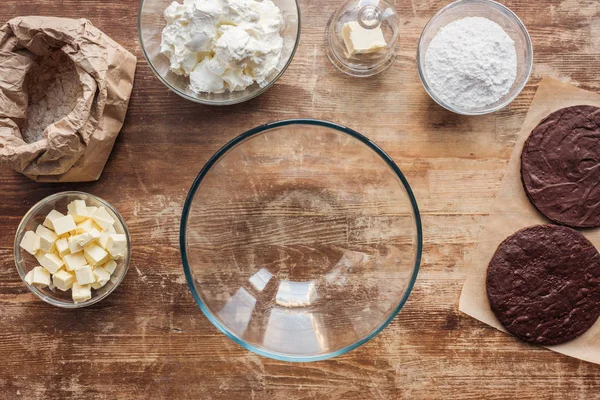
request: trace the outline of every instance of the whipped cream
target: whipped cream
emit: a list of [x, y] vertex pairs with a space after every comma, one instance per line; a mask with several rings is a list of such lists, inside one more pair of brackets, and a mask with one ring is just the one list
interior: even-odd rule
[[270, 0], [184, 0], [182, 4], [175, 1], [165, 10], [164, 14], [167, 24], [162, 33], [161, 52], [169, 58], [171, 71], [180, 75], [189, 76], [189, 88], [195, 93], [222, 93], [226, 91], [242, 91], [255, 82], [262, 87], [267, 85], [269, 76], [276, 70], [281, 57], [283, 42], [280, 32], [283, 22], [281, 10]]

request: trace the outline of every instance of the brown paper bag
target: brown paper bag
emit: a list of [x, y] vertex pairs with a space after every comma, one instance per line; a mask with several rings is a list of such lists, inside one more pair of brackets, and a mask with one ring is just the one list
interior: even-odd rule
[[[34, 180], [42, 182], [81, 182], [97, 180], [100, 176], [124, 121], [133, 84], [136, 62], [136, 58], [85, 19], [73, 19], [31, 16], [14, 18], [0, 29], [0, 161]], [[53, 101], [51, 94], [58, 93], [61, 101]]]
[[[472, 254], [465, 260], [468, 271], [460, 299], [459, 310], [501, 331], [506, 331], [491, 310], [487, 296], [486, 285], [487, 267], [497, 248], [504, 239], [523, 228], [534, 225], [551, 223], [531, 204], [523, 188], [520, 171], [520, 158], [524, 143], [538, 123], [549, 114], [561, 108], [578, 105], [589, 105], [600, 107], [600, 95], [579, 89], [568, 84], [545, 78], [540, 84], [531, 105], [522, 127], [497, 196], [493, 204], [478, 246]], [[592, 328], [575, 340], [548, 348], [554, 351], [583, 360], [600, 364], [600, 319]], [[579, 230], [600, 250], [600, 228]]]

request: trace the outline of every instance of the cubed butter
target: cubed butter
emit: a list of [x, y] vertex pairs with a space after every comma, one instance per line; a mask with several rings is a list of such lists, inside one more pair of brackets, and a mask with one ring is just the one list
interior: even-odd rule
[[95, 266], [102, 263], [108, 259], [108, 254], [103, 248], [96, 244], [92, 243], [84, 248], [84, 256], [90, 265]]
[[49, 285], [50, 285], [50, 272], [44, 268], [40, 266], [36, 266], [32, 271], [32, 276], [31, 280], [32, 282], [31, 284], [35, 286], [41, 287], [45, 287]]
[[53, 274], [60, 270], [64, 264], [63, 260], [57, 254], [53, 253], [46, 253], [41, 260], [39, 260], [40, 264], [47, 270]]
[[35, 255], [40, 248], [40, 237], [32, 231], [27, 231], [24, 235], [20, 243], [20, 247], [29, 253], [35, 256]]
[[67, 270], [72, 271], [76, 270], [76, 269], [85, 265], [88, 264], [88, 263], [82, 251], [77, 253], [65, 255], [63, 259], [66, 265]]
[[91, 216], [95, 223], [99, 225], [103, 230], [107, 230], [111, 228], [115, 222], [114, 218], [112, 217], [104, 207], [99, 207]]
[[108, 273], [112, 275], [116, 269], [117, 268], [117, 264], [116, 261], [112, 260], [109, 261], [103, 265], [102, 266]]
[[86, 232], [78, 235], [72, 236], [68, 239], [69, 248], [72, 254], [81, 251], [86, 246], [94, 240], [94, 238], [91, 234]]
[[55, 243], [56, 249], [59, 255], [59, 256], [64, 257], [65, 255], [70, 254], [70, 252], [67, 239], [61, 238], [63, 239], [58, 239]]
[[88, 217], [92, 215], [98, 208], [99, 207], [92, 206], [88, 206], [87, 209], [87, 213]]
[[40, 237], [40, 249], [46, 252], [50, 252], [53, 251], [55, 243], [58, 237], [55, 232], [40, 224], [37, 228], [35, 233]]
[[55, 210], [52, 210], [46, 217], [43, 223], [44, 226], [50, 229], [54, 230], [53, 221], [56, 219], [64, 217], [65, 215]]
[[125, 234], [110, 234], [107, 240], [105, 249], [114, 257], [120, 257], [124, 256], [127, 249], [127, 239]]
[[63, 269], [53, 275], [52, 280], [55, 287], [62, 291], [68, 291], [72, 286], [76, 279], [74, 274]]
[[73, 218], [76, 223], [82, 222], [89, 217], [88, 216], [87, 206], [84, 200], [75, 200], [69, 204], [68, 203], [67, 209], [68, 207], [68, 212]]
[[387, 45], [381, 27], [377, 27], [373, 29], [368, 29], [364, 28], [356, 21], [352, 21], [345, 24], [342, 29], [342, 37], [349, 55], [374, 53], [386, 47]]
[[33, 269], [26, 274], [26, 275], [24, 279], [27, 284], [32, 285], [33, 283]]
[[77, 233], [79, 234], [83, 233], [87, 233], [93, 230], [102, 230], [102, 228], [98, 225], [91, 219], [86, 219], [86, 220], [82, 222], [77, 225]]
[[96, 279], [91, 266], [89, 265], [84, 265], [86, 266], [79, 267], [75, 269], [75, 273], [77, 281], [80, 285], [83, 285], [90, 284], [96, 281]]
[[102, 267], [96, 267], [93, 271], [95, 278], [95, 282], [91, 284], [93, 289], [98, 289], [106, 285], [106, 283], [110, 280], [111, 274]]
[[75, 282], [72, 285], [72, 298], [75, 303], [80, 303], [88, 300], [91, 299], [91, 286], [89, 285], [80, 285], [79, 283]]
[[56, 234], [60, 236], [64, 234], [76, 231], [77, 227], [73, 218], [71, 215], [66, 215], [66, 216], [55, 219], [53, 222], [54, 229]]

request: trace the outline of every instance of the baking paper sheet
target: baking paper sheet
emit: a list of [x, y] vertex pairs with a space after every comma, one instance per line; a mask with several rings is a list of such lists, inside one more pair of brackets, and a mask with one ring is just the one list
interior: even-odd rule
[[[461, 294], [459, 310], [493, 327], [506, 332], [491, 310], [487, 297], [485, 280], [488, 264], [500, 243], [509, 236], [521, 229], [533, 225], [551, 223], [543, 215], [538, 212], [530, 202], [522, 186], [520, 174], [520, 157], [524, 143], [531, 132], [544, 117], [561, 108], [578, 105], [591, 105], [600, 107], [600, 95], [579, 89], [567, 84], [550, 79], [544, 79], [540, 84], [527, 115], [518, 138], [498, 194], [493, 204], [480, 242], [474, 252], [467, 256], [466, 262], [468, 269], [468, 274]], [[583, 360], [600, 364], [600, 319], [590, 330], [580, 337], [570, 342], [548, 348], [554, 351]], [[600, 250], [600, 229], [579, 230]]]

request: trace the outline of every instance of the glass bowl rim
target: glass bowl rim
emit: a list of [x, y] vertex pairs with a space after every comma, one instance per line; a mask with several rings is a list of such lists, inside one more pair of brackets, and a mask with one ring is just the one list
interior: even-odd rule
[[[412, 291], [417, 278], [421, 261], [423, 245], [423, 236], [421, 219], [416, 199], [406, 178], [392, 158], [377, 145], [365, 136], [347, 127], [330, 122], [313, 119], [290, 119], [268, 123], [249, 130], [230, 141], [213, 155], [205, 164], [195, 179], [188, 194], [183, 208], [180, 227], [180, 247], [183, 267], [188, 286], [196, 302], [209, 321], [222, 333], [227, 337], [244, 348], [262, 356], [282, 361], [293, 362], [311, 362], [329, 359], [346, 353], [364, 344], [376, 336], [391, 323], [403, 307]], [[400, 180], [409, 198], [415, 218], [415, 224], [417, 232], [417, 240], [414, 267], [407, 289], [398, 305], [388, 318], [369, 334], [354, 343], [343, 348], [329, 353], [316, 356], [292, 356], [281, 353], [267, 351], [248, 343], [232, 332], [212, 314], [196, 290], [187, 255], [186, 235], [187, 227], [187, 222], [195, 195], [204, 178], [218, 160], [239, 144], [252, 137], [272, 129], [284, 127], [291, 125], [303, 125], [318, 126], [333, 129], [357, 139], [381, 157], [384, 162], [388, 165]]]
[[[15, 265], [20, 277], [29, 290], [37, 296], [43, 301], [54, 306], [65, 309], [77, 309], [93, 305], [107, 298], [121, 283], [124, 279], [128, 271], [131, 260], [131, 237], [127, 225], [121, 215], [112, 204], [97, 196], [89, 193], [78, 191], [63, 191], [48, 196], [42, 199], [33, 205], [22, 218], [15, 233], [15, 237], [13, 251]], [[71, 303], [64, 301], [56, 300], [45, 295], [35, 287], [28, 284], [25, 280], [24, 272], [17, 260], [17, 255], [20, 251], [20, 244], [18, 241], [19, 234], [23, 231], [26, 222], [43, 206], [51, 202], [70, 195], [75, 196], [85, 196], [90, 197], [107, 207], [118, 217], [118, 221], [122, 226], [127, 239], [127, 256], [124, 262], [124, 269], [122, 274], [120, 275], [112, 288], [102, 295], [81, 303]]]
[[[431, 17], [422, 30], [417, 47], [416, 63], [420, 80], [425, 90], [432, 99], [439, 105], [449, 111], [462, 115], [471, 116], [491, 114], [504, 108], [514, 101], [524, 88], [529, 80], [533, 67], [533, 61], [534, 57], [532, 40], [528, 31], [525, 25], [519, 17], [511, 9], [504, 5], [493, 0], [457, 0], [448, 4], [442, 8]], [[501, 103], [494, 107], [475, 111], [460, 110], [444, 102], [438, 98], [428, 84], [423, 67], [420, 61], [425, 33], [438, 18], [444, 13], [450, 9], [463, 4], [464, 3], [481, 3], [505, 13], [513, 20], [524, 34], [526, 44], [527, 58], [526, 74], [523, 80], [519, 84], [517, 89], [514, 94]]]
[[267, 85], [259, 89], [247, 96], [236, 100], [220, 101], [216, 101], [206, 100], [191, 96], [177, 89], [161, 76], [148, 56], [142, 35], [141, 23], [142, 15], [142, 10], [145, 2], [150, 0], [140, 0], [137, 19], [138, 39], [144, 57], [146, 61], [153, 73], [167, 88], [181, 97], [196, 103], [212, 106], [226, 106], [238, 104], [248, 101], [257, 97], [264, 93], [274, 85], [283, 75], [291, 64], [294, 58], [300, 42], [301, 34], [301, 12], [299, 0], [294, 0], [296, 7], [296, 13], [298, 20], [295, 43], [291, 53], [283, 68], [279, 72]]

